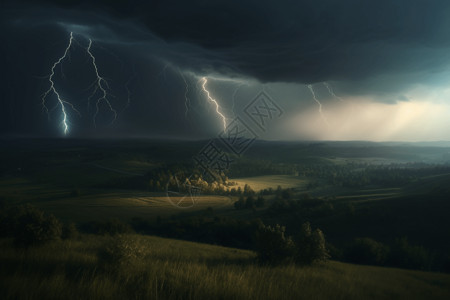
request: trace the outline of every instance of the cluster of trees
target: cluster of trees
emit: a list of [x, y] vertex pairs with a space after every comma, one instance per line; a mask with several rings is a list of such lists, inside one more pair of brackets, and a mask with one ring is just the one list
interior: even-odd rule
[[333, 213], [335, 209], [335, 205], [327, 199], [313, 197], [306, 193], [295, 197], [292, 189], [285, 189], [280, 192], [277, 191], [275, 199], [268, 208], [268, 213], [273, 216], [277, 216], [289, 214], [297, 216], [310, 217], [324, 216]]
[[359, 187], [371, 184], [377, 184], [385, 186], [397, 186], [407, 184], [413, 182], [422, 177], [434, 175], [445, 174], [450, 172], [450, 166], [446, 165], [436, 165], [420, 163], [395, 164], [383, 165], [372, 165], [364, 163], [349, 163], [345, 165], [328, 165], [324, 164], [297, 166], [298, 172], [301, 176], [311, 177], [325, 179], [330, 183], [335, 185], [351, 187]]
[[246, 198], [245, 199], [243, 195], [234, 203], [234, 207], [239, 210], [242, 209], [252, 209], [264, 207], [265, 201], [264, 196], [260, 195], [256, 198], [252, 195], [251, 195]]
[[[274, 164], [262, 161], [245, 160], [245, 161], [233, 164], [229, 172], [214, 177], [208, 176], [204, 177], [200, 171], [188, 165], [173, 165], [156, 168], [150, 171], [144, 176], [117, 178], [103, 184], [102, 187], [109, 187], [146, 190], [157, 192], [163, 192], [168, 188], [177, 188], [181, 185], [187, 187], [191, 186], [201, 189], [203, 193], [226, 195], [248, 195], [247, 191], [243, 190], [239, 187], [233, 187], [237, 184], [229, 180], [227, 175], [235, 177], [270, 174], [298, 174], [302, 176], [326, 181], [334, 185], [350, 187], [359, 187], [372, 184], [387, 186], [396, 186], [408, 184], [422, 177], [450, 173], [450, 166], [444, 165], [434, 165], [419, 163], [382, 165], [372, 165], [365, 163], [349, 163], [345, 165], [325, 164], [314, 164], [294, 165]], [[264, 189], [263, 194], [277, 194], [278, 190], [270, 189]], [[310, 181], [308, 187], [313, 188], [318, 184]]]
[[296, 173], [296, 166], [293, 164], [276, 164], [270, 161], [264, 160], [249, 159], [244, 157], [236, 161], [231, 165], [230, 170], [226, 173], [230, 177], [247, 177], [251, 176], [274, 175], [292, 175]]
[[16, 246], [25, 248], [36, 245], [40, 245], [54, 240], [72, 238], [78, 235], [78, 231], [74, 223], [66, 224], [61, 223], [54, 215], [45, 213], [32, 205], [27, 204], [15, 207], [3, 208], [0, 213], [0, 236], [13, 237]]
[[258, 255], [258, 259], [263, 263], [273, 264], [288, 263], [294, 263], [302, 265], [308, 265], [313, 263], [327, 260], [330, 256], [326, 247], [324, 235], [320, 229], [312, 230], [309, 222], [305, 222], [301, 227], [299, 232], [294, 236], [287, 236], [285, 227], [280, 225], [270, 226], [263, 225], [257, 230], [255, 249]]
[[352, 263], [389, 266], [404, 268], [415, 269], [430, 270], [433, 263], [433, 255], [423, 247], [412, 245], [408, 242], [406, 237], [396, 239], [392, 245], [387, 245], [370, 238], [356, 238], [350, 245], [345, 248], [343, 255], [344, 260]]
[[[164, 192], [168, 190], [182, 192], [187, 192], [193, 188], [200, 190], [203, 194], [210, 194], [236, 196], [244, 196], [255, 195], [255, 193], [247, 183], [243, 189], [239, 186], [236, 187], [237, 183], [229, 180], [226, 176], [211, 178], [208, 175], [205, 179], [200, 172], [190, 167], [183, 167], [171, 166], [167, 167], [156, 168], [148, 173], [144, 176], [137, 176], [118, 178], [113, 179], [100, 185], [103, 188], [115, 187], [113, 188], [134, 189], [145, 190], [155, 192]], [[266, 195], [274, 192], [272, 189], [263, 191]]]

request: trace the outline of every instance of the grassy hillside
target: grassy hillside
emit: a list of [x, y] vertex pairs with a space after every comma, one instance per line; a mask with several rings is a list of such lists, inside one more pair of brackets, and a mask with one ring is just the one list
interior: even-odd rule
[[254, 252], [147, 236], [129, 235], [115, 238], [84, 235], [81, 239], [60, 241], [37, 248], [32, 248], [27, 251], [14, 249], [10, 240], [0, 240], [0, 295], [1, 299], [450, 299], [450, 275], [386, 268], [351, 265], [332, 261], [325, 264], [309, 267], [285, 266], [273, 267], [256, 265]]

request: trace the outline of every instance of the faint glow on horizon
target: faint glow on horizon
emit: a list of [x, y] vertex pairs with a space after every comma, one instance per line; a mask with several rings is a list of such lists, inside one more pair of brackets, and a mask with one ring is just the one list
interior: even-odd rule
[[[399, 102], [395, 104], [372, 102], [367, 99], [346, 99], [347, 105], [328, 105], [329, 116], [328, 121], [331, 126], [326, 126], [315, 116], [313, 108], [303, 111], [289, 119], [284, 125], [287, 134], [294, 138], [309, 138], [323, 140], [359, 140], [382, 141], [427, 141], [446, 140], [450, 139], [450, 104], [425, 101], [419, 101]], [[350, 116], [349, 109], [354, 110]]]

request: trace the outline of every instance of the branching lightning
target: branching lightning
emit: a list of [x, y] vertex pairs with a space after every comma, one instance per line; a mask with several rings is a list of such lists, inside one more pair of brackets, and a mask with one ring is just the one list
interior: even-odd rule
[[337, 96], [334, 92], [332, 88], [327, 82], [323, 82], [324, 86], [326, 87], [330, 94], [332, 96], [342, 102], [344, 101], [343, 99]]
[[321, 117], [326, 124], [329, 125], [329, 124], [322, 110], [322, 106], [321, 102], [317, 99], [313, 88], [311, 84], [308, 84], [307, 86], [311, 93], [315, 102], [318, 104], [319, 108], [319, 113], [321, 116]]
[[42, 106], [46, 111], [49, 116], [50, 111], [46, 105], [46, 99], [49, 94], [52, 93], [56, 95], [58, 102], [61, 107], [61, 111], [63, 116], [62, 122], [64, 130], [64, 134], [67, 134], [68, 130], [69, 130], [67, 113], [66, 109], [66, 105], [70, 107], [70, 108], [81, 116], [80, 112], [69, 102], [63, 99], [55, 87], [55, 84], [53, 80], [53, 76], [55, 75], [55, 68], [62, 63], [62, 62], [68, 55], [70, 49], [72, 45], [73, 38], [73, 34], [71, 31], [70, 36], [69, 43], [65, 50], [63, 55], [54, 63], [51, 69], [51, 73], [48, 78], [50, 85], [49, 89], [43, 94], [42, 99]]
[[90, 98], [100, 89], [101, 93], [101, 96], [97, 99], [96, 104], [96, 111], [94, 114], [93, 120], [94, 122], [94, 126], [96, 126], [96, 118], [99, 112], [99, 105], [101, 101], [105, 102], [111, 111], [113, 113], [114, 117], [111, 123], [113, 123], [117, 118], [117, 112], [112, 106], [108, 98], [108, 94], [106, 89], [109, 89], [109, 86], [107, 82], [104, 78], [100, 76], [96, 62], [96, 58], [95, 57], [92, 53], [91, 51], [92, 41], [93, 40], [89, 39], [89, 44], [86, 50], [90, 57], [91, 57], [96, 76], [96, 87]]
[[210, 93], [206, 88], [207, 81], [206, 77], [202, 77], [202, 88], [205, 93], [206, 93], [208, 100], [214, 103], [216, 107], [216, 113], [219, 115], [223, 122], [223, 128], [225, 132], [227, 125], [226, 121], [226, 117], [220, 112], [218, 103], [215, 99], [211, 97]]
[[[83, 49], [88, 56], [88, 58], [93, 67], [95, 75], [95, 80], [88, 87], [85, 91], [93, 90], [92, 92], [87, 98], [87, 112], [90, 116], [91, 101], [94, 97], [98, 97], [95, 103], [96, 109], [93, 118], [94, 127], [96, 127], [96, 119], [100, 111], [100, 106], [102, 102], [106, 104], [113, 115], [112, 123], [117, 119], [118, 115], [110, 101], [110, 97], [114, 97], [109, 92], [110, 88], [106, 79], [101, 76], [97, 63], [97, 61], [92, 51], [93, 42], [91, 38], [87, 39], [89, 42], [87, 47], [83, 46], [74, 36], [73, 32], [70, 32], [70, 36], [68, 44], [62, 56], [54, 62], [50, 70], [50, 75], [47, 76], [50, 85], [49, 87], [42, 96], [42, 106], [49, 118], [52, 111], [59, 107], [61, 108], [63, 130], [66, 135], [69, 131], [69, 109], [75, 112], [81, 117], [80, 111], [75, 108], [74, 104], [68, 101], [61, 96], [61, 92], [56, 88], [54, 79], [58, 66], [62, 78], [67, 79], [63, 69], [63, 62], [67, 61], [71, 62], [70, 52], [71, 48], [77, 46]], [[128, 87], [129, 84], [134, 77], [131, 77], [124, 86], [127, 92], [127, 101], [125, 109], [130, 105], [131, 97], [131, 92]], [[49, 109], [47, 104], [50, 94], [55, 94], [57, 100], [55, 106]], [[123, 67], [123, 64], [118, 57], [114, 55], [115, 58], [120, 61]]]

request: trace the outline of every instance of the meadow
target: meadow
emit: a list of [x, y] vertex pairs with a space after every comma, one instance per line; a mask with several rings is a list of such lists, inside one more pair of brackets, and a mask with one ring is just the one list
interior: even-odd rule
[[[6, 299], [81, 299], [381, 299], [450, 299], [450, 264], [449, 219], [450, 205], [448, 200], [450, 168], [444, 159], [449, 148], [356, 143], [277, 143], [257, 142], [252, 149], [231, 166], [229, 181], [233, 190], [201, 192], [194, 201], [187, 196], [179, 206], [182, 195], [167, 196], [163, 171], [174, 172], [194, 155], [205, 142], [143, 141], [116, 141], [18, 140], [5, 147], [0, 147], [0, 209], [31, 204], [49, 214], [53, 214], [64, 224], [73, 223], [82, 233], [75, 238], [55, 241], [26, 249], [16, 247], [8, 232], [0, 237], [0, 297]], [[277, 266], [258, 263], [254, 247], [255, 225], [261, 222], [273, 226], [279, 224], [286, 227], [286, 234], [294, 236], [305, 221], [323, 231], [331, 257], [330, 261], [307, 266], [290, 264]], [[124, 229], [120, 234], [106, 230], [112, 224]], [[156, 190], [149, 182], [159, 179], [160, 189]], [[238, 209], [234, 204], [241, 199], [246, 205]], [[358, 247], [360, 252], [356, 259], [352, 253]], [[256, 206], [256, 198], [264, 199]]]
[[75, 239], [58, 241], [32, 249], [16, 251], [9, 239], [0, 239], [0, 277], [0, 293], [3, 299], [204, 299], [448, 299], [450, 295], [450, 275], [426, 272], [368, 266], [355, 265], [331, 261], [313, 266], [299, 267], [294, 265], [274, 266], [266, 266], [256, 263], [254, 252], [229, 248], [148, 236], [126, 235], [112, 237], [84, 235]]

